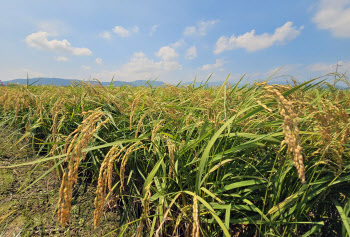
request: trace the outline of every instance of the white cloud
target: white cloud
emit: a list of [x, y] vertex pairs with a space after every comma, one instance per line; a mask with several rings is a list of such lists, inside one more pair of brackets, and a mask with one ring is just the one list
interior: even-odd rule
[[96, 58], [95, 62], [100, 65], [101, 65], [103, 61], [102, 60], [101, 58]]
[[206, 35], [208, 30], [214, 26], [218, 21], [219, 20], [214, 20], [210, 21], [199, 21], [196, 26], [190, 26], [186, 27], [183, 34], [188, 36], [191, 35], [204, 36]]
[[113, 32], [119, 35], [119, 36], [124, 38], [130, 36], [130, 32], [126, 29], [121, 26], [116, 26], [113, 28]]
[[131, 36], [131, 33], [138, 33], [139, 31], [139, 27], [137, 26], [132, 27], [134, 28], [129, 29], [129, 30], [121, 26], [116, 26], [112, 29], [114, 33], [115, 33], [121, 37], [125, 38]]
[[182, 66], [175, 60], [177, 57], [177, 53], [173, 49], [168, 46], [161, 48], [155, 55], [161, 58], [160, 62], [148, 58], [143, 52], [138, 52], [133, 55], [129, 62], [121, 66], [118, 70], [112, 71], [105, 71], [92, 75], [96, 78], [103, 80], [110, 80], [114, 75], [116, 79], [126, 81], [143, 80], [154, 79], [159, 76], [169, 75], [166, 73], [173, 73], [173, 71], [177, 71], [182, 70]]
[[91, 67], [90, 66], [82, 65], [81, 67], [85, 70], [91, 70]]
[[150, 31], [149, 35], [151, 36], [155, 33], [159, 26], [160, 25], [153, 25]]
[[197, 57], [197, 51], [195, 46], [193, 46], [189, 48], [186, 52], [186, 58], [191, 60]]
[[182, 67], [175, 59], [177, 56], [176, 52], [172, 49], [172, 51], [170, 47], [166, 46], [167, 47], [163, 47], [155, 54], [162, 59], [162, 60], [158, 62], [154, 62], [154, 61], [147, 58], [145, 54], [141, 52], [137, 53], [135, 53], [131, 60], [120, 69], [133, 72], [154, 72], [166, 70], [164, 71], [170, 71], [182, 69]]
[[186, 27], [184, 31], [184, 35], [192, 35], [196, 34], [197, 30], [195, 26], [188, 26], [190, 27]]
[[105, 31], [101, 33], [100, 32], [99, 37], [109, 40], [111, 39], [111, 33], [109, 31]]
[[341, 61], [340, 61], [337, 63], [332, 64], [318, 63], [312, 64], [307, 67], [307, 69], [314, 72], [327, 73], [332, 73], [336, 71], [336, 66], [338, 63], [338, 72], [342, 72], [346, 71], [350, 69], [350, 61], [345, 62]]
[[220, 59], [216, 59], [216, 63], [214, 64], [208, 64], [204, 65], [200, 68], [197, 69], [199, 70], [203, 70], [203, 71], [207, 70], [211, 70], [215, 69], [220, 68], [226, 63], [224, 60]]
[[56, 56], [53, 58], [57, 61], [61, 62], [65, 62], [69, 61], [69, 58], [62, 56]]
[[350, 37], [350, 0], [320, 0], [317, 11], [313, 18], [313, 20], [316, 24], [319, 29], [323, 29], [331, 31], [332, 35], [336, 37]]
[[171, 47], [176, 48], [180, 47], [185, 44], [185, 43], [184, 39], [179, 39], [179, 40], [172, 44], [170, 44]]
[[281, 43], [282, 44], [294, 39], [301, 33], [303, 26], [298, 29], [294, 26], [292, 22], [286, 22], [282, 27], [276, 28], [274, 34], [270, 34], [266, 33], [259, 35], [255, 35], [255, 30], [253, 30], [237, 37], [233, 35], [229, 38], [225, 36], [220, 37], [217, 42], [214, 52], [216, 54], [218, 54], [228, 50], [232, 50], [240, 48], [243, 48], [250, 52], [264, 49], [272, 46], [277, 43]]
[[162, 47], [159, 51], [155, 53], [155, 55], [161, 58], [162, 58], [163, 61], [171, 61], [177, 58], [178, 56], [178, 55], [173, 48], [172, 48], [168, 46], [164, 46], [166, 47]]
[[86, 55], [90, 55], [93, 53], [87, 48], [82, 48], [72, 47], [70, 43], [65, 39], [61, 41], [55, 39], [53, 40], [48, 40], [49, 33], [41, 31], [35, 33], [33, 33], [26, 37], [25, 42], [31, 47], [43, 50], [48, 50], [57, 52], [62, 53], [68, 53], [74, 55], [81, 56]]

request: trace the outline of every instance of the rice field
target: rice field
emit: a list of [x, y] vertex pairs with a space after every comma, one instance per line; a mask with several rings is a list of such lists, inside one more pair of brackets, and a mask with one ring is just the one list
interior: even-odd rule
[[350, 148], [349, 135], [350, 91], [339, 89], [316, 78], [301, 84], [295, 82], [290, 85], [272, 85], [264, 82], [241, 85], [224, 83], [221, 87], [168, 85], [160, 87], [145, 86], [141, 87], [106, 87], [85, 82], [65, 87], [27, 85], [27, 86], [0, 87], [0, 127], [19, 132], [18, 144], [26, 144], [26, 149], [34, 150], [37, 158], [29, 163], [24, 158], [22, 163], [0, 168], [9, 169], [19, 166], [49, 164], [50, 168], [24, 189], [30, 189], [34, 183], [53, 172], [61, 183], [58, 200], [56, 218], [62, 227], [69, 225], [72, 206], [73, 189], [85, 176], [96, 187], [94, 217], [95, 228], [105, 221], [103, 213], [114, 212], [119, 221], [117, 226], [106, 235], [115, 236], [350, 236], [349, 214], [350, 210]]

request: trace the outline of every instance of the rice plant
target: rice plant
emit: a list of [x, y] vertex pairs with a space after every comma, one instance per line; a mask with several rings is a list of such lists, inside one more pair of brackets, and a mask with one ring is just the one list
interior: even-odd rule
[[[232, 236], [242, 234], [249, 236], [287, 236], [336, 235], [349, 236], [349, 202], [350, 193], [349, 132], [350, 92], [313, 80], [304, 83], [292, 85], [270, 85], [265, 82], [242, 85], [230, 85], [225, 82], [221, 87], [168, 85], [160, 87], [140, 86], [105, 87], [84, 82], [68, 87], [42, 86], [29, 85], [3, 88], [0, 98], [1, 127], [14, 129], [22, 134], [18, 142], [24, 141], [37, 152], [37, 159], [29, 162], [23, 161], [22, 166], [50, 162], [51, 168], [39, 178], [50, 172], [56, 172], [61, 182], [57, 219], [63, 227], [70, 222], [72, 191], [83, 174], [88, 175], [96, 186], [94, 221], [96, 228], [103, 220], [103, 212], [115, 212], [120, 218], [120, 224], [107, 235], [166, 236]], [[1, 168], [10, 169], [16, 165]]]

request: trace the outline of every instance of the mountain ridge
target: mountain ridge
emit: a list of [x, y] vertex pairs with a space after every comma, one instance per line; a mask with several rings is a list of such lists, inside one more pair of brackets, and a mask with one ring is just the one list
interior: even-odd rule
[[[38, 77], [36, 78], [32, 78], [28, 79], [28, 85], [44, 85], [65, 86], [69, 86], [75, 83], [79, 83], [84, 80], [74, 79], [55, 78], [57, 77], [49, 78], [42, 78]], [[118, 87], [126, 85], [135, 86], [161, 86], [167, 84], [171, 84], [160, 81], [142, 80], [136, 80], [131, 82], [121, 81], [113, 81], [113, 86]], [[14, 79], [7, 81], [1, 81], [6, 86], [12, 84], [27, 85], [27, 79]], [[198, 81], [194, 81], [192, 82], [181, 82], [180, 85], [186, 86], [190, 85], [196, 87], [203, 86], [205, 83], [205, 81], [200, 82]], [[272, 80], [267, 84], [276, 84], [285, 85], [289, 84], [293, 85], [293, 83], [287, 81], [277, 80]], [[225, 81], [208, 81], [205, 86], [221, 86]], [[91, 81], [83, 81], [85, 82], [89, 82], [95, 85], [100, 84], [95, 79]], [[336, 85], [337, 88], [342, 89], [347, 89], [348, 87], [344, 85]], [[112, 82], [100, 82], [104, 86], [110, 86]], [[237, 82], [229, 82], [231, 85]], [[240, 82], [241, 85], [245, 84], [244, 82]], [[179, 83], [174, 83], [175, 86]]]
[[[28, 84], [31, 85], [45, 85], [64, 86], [68, 86], [74, 83], [79, 83], [83, 81], [83, 80], [76, 79], [72, 79], [56, 78], [55, 77], [51, 78], [42, 78], [36, 77], [38, 78], [32, 78], [28, 79]], [[113, 86], [124, 86], [122, 85], [140, 86], [146, 85], [159, 86], [165, 84], [164, 82], [158, 81], [136, 80], [131, 82], [119, 81], [113, 81]], [[4, 85], [14, 84], [25, 85], [27, 84], [27, 79], [12, 79], [14, 80], [4, 81], [3, 82]], [[112, 82], [101, 82], [101, 84], [105, 86], [109, 86]], [[89, 81], [90, 83], [95, 84], [99, 84], [99, 82], [97, 81]]]

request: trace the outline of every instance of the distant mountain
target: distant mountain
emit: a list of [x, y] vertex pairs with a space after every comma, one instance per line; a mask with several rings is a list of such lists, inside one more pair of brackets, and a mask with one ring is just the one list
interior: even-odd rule
[[[224, 82], [225, 81], [212, 81], [214, 82], [209, 81], [205, 84], [205, 80], [201, 82], [188, 82], [182, 83], [180, 84], [185, 86], [188, 85], [193, 85], [194, 83], [194, 87], [197, 87], [205, 85], [205, 86], [209, 87], [214, 86], [212, 87], [222, 86]], [[277, 80], [271, 79], [273, 80], [268, 81], [268, 84], [273, 85], [271, 84], [285, 85], [289, 85], [294, 86], [294, 84], [292, 81], [284, 80]], [[342, 90], [348, 90], [350, 89], [345, 83], [341, 84], [339, 83], [335, 85], [335, 88]], [[333, 83], [327, 84], [326, 83], [326, 82], [319, 85], [319, 86], [326, 89], [327, 88], [332, 87]], [[239, 88], [240, 87], [247, 84], [247, 83], [251, 85], [255, 82], [247, 82], [243, 81], [239, 84]], [[236, 84], [237, 82], [238, 81], [232, 82], [228, 81], [228, 84], [229, 82], [231, 86]], [[299, 81], [298, 84], [299, 85], [305, 82], [306, 81]], [[318, 81], [314, 82], [310, 83], [312, 84], [316, 84]]]
[[154, 86], [160, 86], [165, 84], [164, 82], [160, 81], [151, 81], [141, 80], [137, 80], [130, 83], [132, 84], [130, 85], [135, 86], [142, 86], [146, 84]]
[[222, 86], [224, 82], [225, 81], [209, 81], [205, 84], [205, 82], [206, 81], [201, 81], [203, 82], [189, 82], [181, 83], [181, 85], [193, 85], [194, 83], [194, 87], [204, 86], [202, 85], [204, 85], [204, 83], [207, 87], [214, 86], [212, 87], [218, 86]]
[[[74, 83], [79, 83], [83, 81], [76, 79], [49, 78], [31, 78], [28, 82], [30, 86], [31, 85], [45, 85], [64, 86], [68, 86]], [[113, 81], [113, 87], [119, 87], [124, 85], [139, 86], [146, 86], [150, 85], [154, 87], [155, 86], [161, 86], [166, 83], [159, 81], [136, 80], [131, 82], [119, 81]], [[13, 84], [26, 85], [27, 83], [27, 79], [15, 79], [8, 81], [3, 81], [3, 85]], [[181, 83], [181, 85], [192, 85], [194, 83], [194, 87], [204, 86], [205, 81], [201, 82], [187, 82]], [[221, 86], [225, 81], [208, 81], [206, 86]], [[275, 84], [286, 85], [289, 83], [285, 80], [271, 80], [268, 84]], [[350, 89], [345, 85], [341, 85], [337, 84], [335, 88], [342, 89]], [[110, 86], [110, 82], [100, 82], [104, 86]], [[99, 83], [96, 81], [90, 81], [93, 85], [97, 85]], [[326, 88], [329, 87], [325, 84], [323, 84], [322, 87]], [[241, 82], [240, 85], [241, 86], [247, 83]], [[228, 82], [232, 85], [237, 82]], [[295, 85], [291, 82], [289, 82], [290, 85]]]
[[[71, 79], [53, 78], [32, 78], [28, 80], [29, 86], [30, 84], [39, 85], [49, 85], [64, 86], [68, 86], [73, 82], [79, 82], [80, 80], [75, 79]], [[26, 85], [27, 83], [27, 79], [16, 79], [8, 81], [3, 81], [4, 85], [13, 84]]]
[[[45, 85], [64, 86], [68, 86], [72, 84], [73, 83], [79, 83], [83, 81], [76, 79], [49, 78], [32, 78], [28, 80], [29, 85]], [[113, 81], [113, 85], [116, 87], [122, 86], [124, 85], [139, 86], [149, 85], [154, 86], [160, 86], [166, 83], [160, 81], [156, 81], [136, 80], [136, 81], [131, 82], [119, 81]], [[16, 79], [8, 81], [3, 81], [4, 85], [13, 84], [26, 85], [27, 83], [27, 79]], [[101, 82], [101, 84], [105, 86], [109, 86], [112, 82]], [[95, 85], [99, 83], [96, 81], [90, 81], [90, 82]]]

